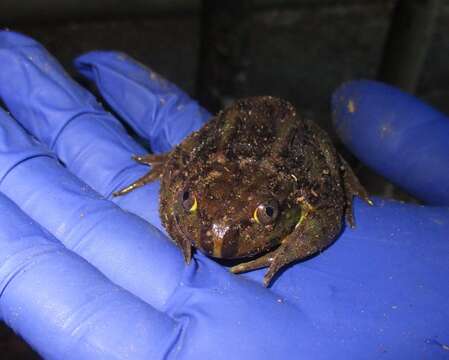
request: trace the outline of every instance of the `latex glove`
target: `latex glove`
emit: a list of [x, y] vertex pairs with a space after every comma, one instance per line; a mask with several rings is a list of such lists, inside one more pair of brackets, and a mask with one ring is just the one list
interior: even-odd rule
[[[356, 201], [356, 230], [346, 230], [334, 245], [320, 255], [290, 267], [279, 276], [269, 290], [260, 286], [265, 269], [237, 276], [198, 253], [190, 266], [185, 266], [180, 251], [158, 230], [160, 222], [157, 210], [158, 183], [151, 184], [124, 197], [110, 199], [111, 193], [145, 173], [147, 168], [132, 162], [130, 155], [145, 153], [114, 118], [102, 108], [90, 94], [71, 80], [41, 46], [30, 39], [11, 32], [2, 32], [0, 36], [0, 95], [13, 116], [40, 144], [33, 140], [5, 114], [1, 114], [0, 190], [18, 205], [25, 215], [5, 198], [0, 198], [6, 205], [1, 210], [0, 306], [2, 319], [47, 358], [129, 358], [138, 359], [243, 358], [247, 359], [300, 358], [402, 358], [447, 357], [448, 315], [446, 310], [449, 245], [447, 241], [449, 211], [444, 208], [421, 207], [377, 200], [375, 208]], [[178, 89], [127, 56], [112, 52], [94, 52], [78, 58], [76, 64], [83, 74], [95, 81], [103, 96], [118, 114], [141, 136], [149, 141], [154, 151], [165, 151], [203, 123], [208, 115]], [[17, 252], [13, 244], [25, 241], [31, 249], [50, 242], [56, 250], [43, 257], [38, 251]], [[377, 91], [376, 84], [369, 91]], [[353, 132], [349, 121], [348, 132]]]

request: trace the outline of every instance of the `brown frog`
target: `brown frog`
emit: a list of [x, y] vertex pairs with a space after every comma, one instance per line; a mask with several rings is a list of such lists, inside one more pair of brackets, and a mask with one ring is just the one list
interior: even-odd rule
[[212, 119], [198, 131], [193, 133], [171, 151], [164, 154], [153, 154], [133, 157], [140, 163], [151, 165], [151, 169], [145, 176], [114, 195], [122, 195], [154, 180], [161, 179], [160, 213], [164, 226], [177, 245], [182, 249], [186, 262], [190, 263], [193, 247], [212, 257], [230, 259], [250, 259], [231, 268], [232, 272], [237, 273], [269, 266], [263, 282], [267, 287], [273, 277], [283, 266], [316, 253], [332, 243], [341, 230], [344, 216], [353, 227], [352, 200], [355, 194], [372, 205], [367, 193], [343, 158], [337, 153], [326, 133], [312, 121], [301, 118], [289, 102], [268, 96], [247, 98], [237, 101]]

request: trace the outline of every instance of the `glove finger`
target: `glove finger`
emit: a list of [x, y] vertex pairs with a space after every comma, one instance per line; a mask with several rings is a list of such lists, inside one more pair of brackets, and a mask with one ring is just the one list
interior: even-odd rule
[[[53, 57], [39, 44], [32, 39], [13, 32], [0, 31], [0, 95], [10, 111], [26, 130], [55, 152], [61, 160], [73, 173], [98, 192], [107, 198], [111, 197], [112, 192], [129, 184], [146, 173], [148, 168], [131, 160], [131, 155], [147, 152], [127, 134], [122, 125], [110, 114], [104, 111], [91, 94], [76, 83], [69, 77]], [[161, 227], [158, 212], [158, 183], [153, 183], [127, 196], [112, 199], [122, 207]], [[145, 203], [142, 198], [148, 199]]]
[[29, 138], [22, 128], [4, 113], [0, 111], [0, 190], [16, 203], [21, 209], [63, 243], [66, 247], [80, 255], [101, 271], [113, 281], [154, 306], [161, 307], [179, 283], [179, 278], [184, 268], [182, 257], [178, 249], [159, 231], [147, 222], [131, 213], [123, 211], [111, 202], [103, 198], [59, 164]]
[[79, 72], [90, 80], [94, 82], [102, 95], [111, 106], [134, 130], [140, 136], [150, 142], [153, 153], [166, 152], [179, 143], [190, 133], [200, 128], [211, 115], [176, 86], [164, 79], [153, 71], [122, 53], [114, 52], [94, 51], [78, 57], [75, 61], [75, 65]]
[[14, 204], [0, 193], [0, 214], [5, 215], [0, 217], [0, 318], [17, 333], [22, 337], [45, 359], [94, 359], [113, 358], [160, 359], [176, 339], [179, 332], [179, 325], [169, 317], [159, 312], [121, 288], [109, 282], [106, 278], [87, 262], [65, 248], [50, 235], [46, 233]]
[[440, 205], [449, 205], [449, 119], [441, 113], [415, 98], [393, 87], [372, 81], [363, 80], [350, 82], [345, 84], [335, 91], [332, 101], [334, 120], [334, 124], [341, 139], [360, 160], [411, 194], [431, 204]]

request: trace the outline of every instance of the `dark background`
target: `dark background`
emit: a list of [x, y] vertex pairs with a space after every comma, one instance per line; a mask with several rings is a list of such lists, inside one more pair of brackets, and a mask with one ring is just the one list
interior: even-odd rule
[[[256, 0], [249, 2], [232, 1], [231, 9], [213, 9], [219, 1], [143, 0], [92, 0], [84, 2], [73, 0], [0, 0], [0, 26], [28, 34], [46, 46], [71, 74], [76, 77], [71, 64], [74, 57], [94, 49], [112, 49], [125, 52], [177, 84], [213, 112], [234, 98], [249, 95], [275, 95], [288, 99], [297, 106], [302, 114], [314, 119], [330, 132], [339, 148], [352, 163], [371, 193], [415, 201], [357, 162], [338, 142], [331, 128], [329, 100], [332, 93], [343, 81], [362, 78], [381, 79], [399, 85], [449, 114], [449, 35], [449, 1], [343, 0], [339, 1], [313, 0], [282, 1]], [[0, 324], [0, 359], [27, 359], [38, 358], [20, 340]], [[222, 16], [233, 13], [245, 16]], [[216, 74], [227, 74], [224, 79]]]

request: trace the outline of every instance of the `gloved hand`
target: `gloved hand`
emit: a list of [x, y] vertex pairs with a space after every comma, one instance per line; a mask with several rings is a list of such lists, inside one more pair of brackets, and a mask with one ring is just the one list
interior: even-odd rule
[[[198, 252], [192, 263], [186, 267], [180, 252], [168, 239], [161, 227], [158, 212], [158, 183], [150, 184], [124, 197], [112, 198], [112, 193], [145, 173], [147, 168], [132, 161], [130, 155], [146, 153], [145, 149], [126, 133], [122, 125], [96, 101], [94, 97], [69, 78], [53, 58], [34, 40], [12, 32], [0, 32], [0, 95], [14, 120], [6, 113], [0, 112], [0, 317], [46, 359], [299, 359], [444, 358], [448, 356], [449, 333], [447, 308], [449, 267], [449, 210], [443, 207], [419, 206], [376, 199], [374, 208], [355, 201], [356, 230], [346, 229], [335, 243], [320, 255], [287, 268], [268, 290], [261, 285], [265, 269], [236, 276]], [[337, 127], [348, 144], [368, 163], [384, 164], [390, 161], [390, 149], [401, 162], [389, 166], [389, 176], [401, 182], [403, 172], [411, 173], [407, 178], [409, 190], [418, 195], [430, 191], [440, 200], [447, 192], [448, 159], [444, 148], [430, 148], [412, 137], [407, 143], [410, 122], [400, 121], [415, 116], [422, 130], [434, 136], [449, 137], [447, 120], [418, 101], [391, 88], [370, 81], [343, 86], [334, 96], [334, 108]], [[166, 151], [204, 123], [209, 115], [172, 84], [125, 55], [113, 52], [92, 52], [77, 59], [74, 64], [81, 73], [96, 84], [103, 97], [119, 116], [157, 152]], [[419, 145], [425, 154], [418, 166], [425, 166], [438, 156], [440, 171], [428, 171], [431, 189], [424, 189], [419, 176], [406, 167], [415, 166], [409, 154]], [[386, 118], [392, 130], [387, 137], [382, 130]], [[405, 153], [403, 159], [397, 152], [397, 143]], [[367, 145], [380, 141], [383, 145], [371, 148]], [[367, 126], [361, 126], [367, 120], [374, 122]], [[434, 134], [434, 121], [440, 125]]]

